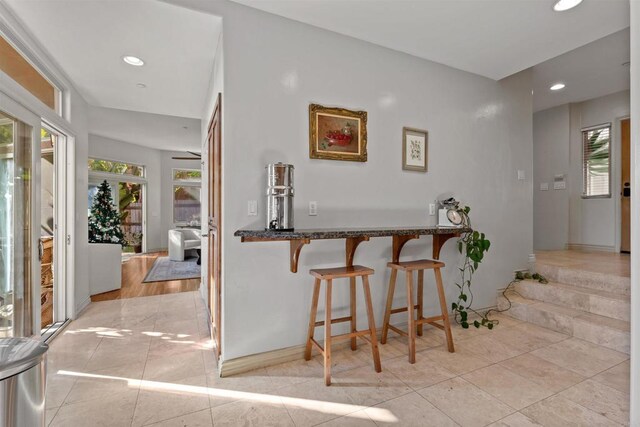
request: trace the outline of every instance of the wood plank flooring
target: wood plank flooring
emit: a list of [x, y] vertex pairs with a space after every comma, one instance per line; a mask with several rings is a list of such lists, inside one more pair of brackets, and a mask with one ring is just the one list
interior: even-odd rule
[[194, 291], [198, 290], [200, 283], [200, 279], [190, 279], [148, 283], [142, 283], [145, 277], [157, 257], [162, 256], [166, 256], [167, 252], [159, 252], [136, 255], [122, 264], [122, 289], [92, 296], [91, 298], [92, 302], [139, 297]]

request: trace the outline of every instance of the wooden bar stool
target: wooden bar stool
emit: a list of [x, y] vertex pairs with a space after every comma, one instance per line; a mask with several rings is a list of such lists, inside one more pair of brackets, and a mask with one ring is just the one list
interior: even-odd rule
[[[308, 332], [308, 338], [306, 343], [305, 356], [306, 361], [311, 359], [312, 345], [316, 346], [324, 357], [324, 372], [325, 382], [328, 387], [331, 383], [331, 345], [332, 341], [343, 339], [353, 339], [359, 337], [370, 342], [376, 372], [381, 372], [381, 365], [378, 347], [368, 276], [374, 273], [374, 269], [356, 265], [345, 267], [322, 269], [311, 269], [310, 273], [315, 279]], [[333, 279], [347, 278], [354, 279], [358, 277], [362, 278], [369, 328], [360, 332], [355, 329], [356, 316], [355, 305], [355, 300], [351, 300], [351, 316], [332, 319], [331, 315], [332, 293], [332, 283]], [[317, 308], [322, 279], [326, 281], [325, 321], [316, 321]], [[352, 327], [352, 332], [340, 335], [331, 336], [331, 324], [351, 321]], [[325, 325], [325, 339], [323, 348], [314, 338], [314, 331], [316, 327]]]
[[[426, 260], [418, 260], [405, 262], [389, 262], [388, 267], [392, 268], [389, 286], [382, 334], [381, 343], [385, 345], [389, 329], [403, 336], [408, 336], [409, 360], [411, 364], [415, 363], [415, 344], [416, 334], [422, 337], [422, 324], [427, 323], [445, 331], [446, 338], [449, 352], [454, 352], [454, 346], [451, 331], [447, 305], [440, 270], [446, 265], [440, 261]], [[441, 310], [441, 315], [425, 318], [423, 314], [423, 296], [424, 272], [428, 269], [433, 269], [435, 277]], [[405, 271], [406, 275], [407, 297], [407, 307], [393, 309], [392, 305], [398, 271]], [[390, 324], [390, 315], [398, 313], [408, 311], [408, 333]], [[414, 304], [413, 289], [413, 271], [418, 271], [417, 304]], [[417, 310], [417, 320], [414, 314], [414, 309]]]

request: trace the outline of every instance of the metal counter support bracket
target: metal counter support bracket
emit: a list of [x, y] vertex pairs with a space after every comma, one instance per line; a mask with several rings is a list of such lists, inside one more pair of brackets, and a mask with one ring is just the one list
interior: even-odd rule
[[310, 243], [310, 239], [295, 239], [290, 241], [290, 269], [292, 273], [297, 273], [298, 267], [298, 263], [300, 252], [303, 246]]

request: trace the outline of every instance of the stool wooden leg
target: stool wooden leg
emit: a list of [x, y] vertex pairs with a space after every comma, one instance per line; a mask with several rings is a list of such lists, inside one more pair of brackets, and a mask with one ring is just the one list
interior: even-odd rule
[[411, 364], [415, 363], [415, 344], [416, 330], [414, 310], [413, 293], [413, 275], [411, 271], [407, 271], [406, 274], [407, 298], [407, 308], [408, 318], [408, 341], [409, 353], [408, 357]]
[[439, 298], [443, 319], [443, 323], [447, 341], [448, 351], [453, 353], [455, 352], [453, 340], [451, 330], [447, 304], [443, 286], [441, 273], [439, 268], [435, 268], [434, 270], [436, 282]]
[[325, 317], [325, 323], [324, 327], [325, 331], [324, 350], [324, 369], [325, 383], [328, 387], [331, 383], [331, 319], [331, 311], [332, 283], [332, 279], [328, 279], [326, 285]]
[[[352, 277], [350, 280], [350, 313], [351, 321], [350, 319], [351, 332], [353, 333], [357, 331], [357, 326], [356, 303], [356, 277]], [[351, 340], [351, 348], [354, 352], [357, 348], [357, 337], [352, 337]]]
[[386, 344], [389, 326], [392, 307], [393, 300], [395, 289], [397, 274], [397, 270], [392, 268], [388, 290], [384, 319], [383, 324], [383, 328], [381, 340], [381, 344]]
[[[417, 312], [417, 316], [418, 320], [423, 320], [423, 297], [424, 275], [424, 270], [418, 270], [418, 279], [417, 302], [418, 307]], [[423, 326], [421, 322], [417, 327], [417, 335], [422, 337], [423, 333]]]
[[366, 276], [362, 276], [364, 294], [368, 320], [372, 353], [372, 355], [374, 362], [375, 372], [382, 372], [378, 346], [376, 334], [376, 330], [370, 291], [368, 276], [364, 275]]
[[312, 347], [312, 340], [314, 336], [316, 318], [317, 312], [317, 308], [320, 290], [321, 280], [316, 278], [315, 280], [313, 293], [310, 314], [310, 319], [309, 323], [308, 336], [305, 351], [305, 360], [309, 361], [311, 359]]

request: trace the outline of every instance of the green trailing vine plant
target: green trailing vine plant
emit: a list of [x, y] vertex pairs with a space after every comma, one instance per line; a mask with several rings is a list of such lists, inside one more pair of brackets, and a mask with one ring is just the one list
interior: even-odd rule
[[[451, 304], [455, 320], [466, 330], [471, 325], [477, 328], [486, 327], [491, 330], [498, 324], [499, 320], [488, 318], [489, 314], [493, 312], [499, 313], [509, 310], [511, 306], [511, 302], [506, 294], [515, 283], [524, 280], [535, 280], [543, 284], [548, 283], [547, 279], [540, 274], [527, 271], [517, 271], [514, 278], [504, 290], [503, 295], [508, 303], [508, 307], [504, 309], [491, 309], [483, 313], [479, 312], [471, 307], [473, 303], [473, 294], [471, 289], [472, 277], [483, 261], [486, 254], [491, 246], [491, 242], [487, 239], [485, 234], [473, 229], [469, 215], [471, 208], [467, 206], [461, 207], [454, 207], [460, 217], [460, 223], [465, 231], [461, 235], [457, 243], [458, 251], [464, 255], [462, 264], [459, 268], [460, 277], [456, 284], [459, 290], [458, 300]], [[470, 311], [478, 317], [471, 322], [469, 316]]]
[[486, 327], [489, 329], [493, 329], [495, 321], [489, 319], [486, 314], [482, 314], [471, 308], [473, 301], [473, 294], [471, 290], [472, 277], [483, 261], [485, 255], [492, 243], [486, 238], [485, 234], [472, 228], [469, 215], [471, 208], [468, 206], [454, 208], [460, 216], [461, 220], [461, 224], [464, 230], [458, 240], [457, 245], [459, 252], [464, 255], [463, 262], [459, 268], [460, 274], [460, 279], [455, 283], [459, 290], [458, 300], [452, 304], [452, 308], [456, 322], [466, 329], [470, 327], [469, 311], [478, 315], [480, 320], [475, 320], [471, 323], [477, 328]]

